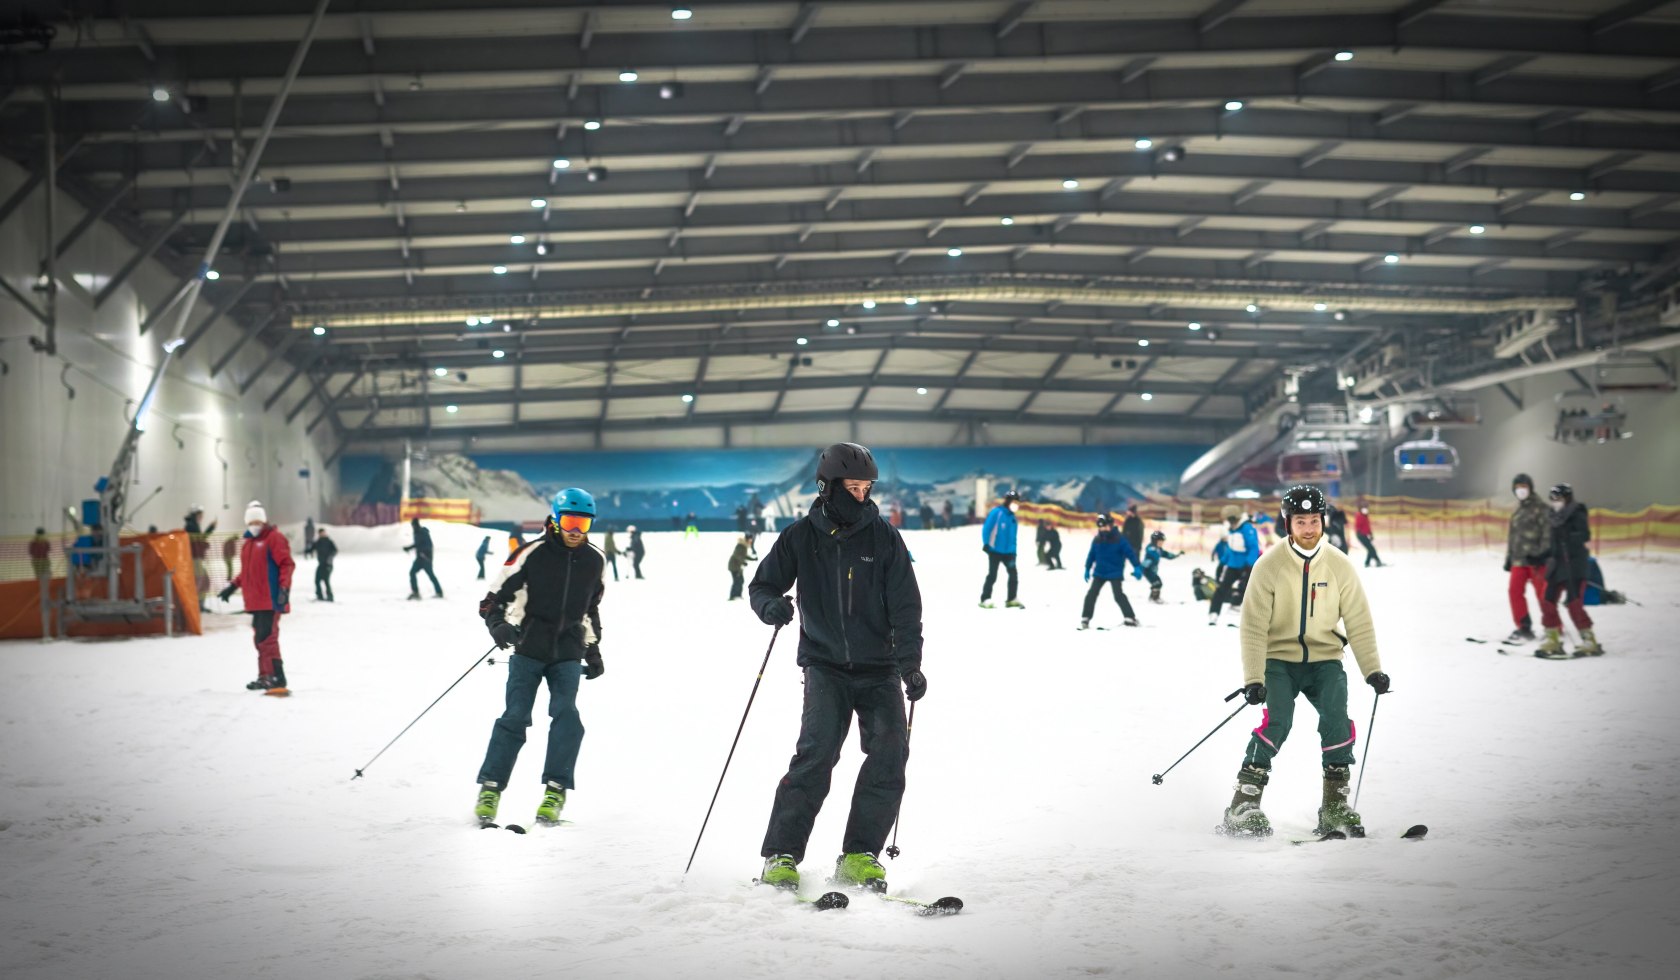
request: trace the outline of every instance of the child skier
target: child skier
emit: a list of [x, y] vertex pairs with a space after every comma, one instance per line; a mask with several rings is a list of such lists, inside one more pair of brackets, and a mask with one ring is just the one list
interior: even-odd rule
[[784, 593], [796, 583], [800, 626], [798, 661], [805, 674], [801, 729], [790, 768], [778, 785], [761, 853], [765, 861], [760, 880], [776, 887], [798, 889], [798, 867], [855, 713], [865, 758], [858, 776], [835, 876], [840, 882], [885, 892], [885, 872], [878, 860], [904, 795], [908, 740], [904, 700], [919, 701], [928, 687], [922, 669], [921, 599], [910, 557], [899, 532], [883, 519], [869, 494], [879, 473], [870, 451], [859, 444], [839, 443], [822, 452], [816, 471], [818, 495], [808, 514], [783, 531], [765, 556], [748, 590], [752, 609], [765, 624], [781, 628], [794, 619], [795, 600]]
[[1142, 570], [1151, 587], [1149, 602], [1161, 603], [1161, 592], [1163, 584], [1159, 574], [1159, 564], [1162, 559], [1173, 560], [1180, 556], [1180, 553], [1171, 552], [1164, 547], [1165, 533], [1158, 530], [1151, 534], [1142, 563]]
[[245, 611], [252, 616], [253, 640], [258, 653], [259, 676], [245, 686], [249, 690], [259, 690], [268, 695], [285, 696], [289, 694], [278, 639], [280, 616], [289, 612], [289, 592], [294, 566], [288, 541], [268, 520], [261, 502], [252, 500], [245, 510], [246, 532], [241, 543], [239, 572], [219, 594], [223, 602], [229, 601], [236, 590], [241, 592]]
[[593, 497], [581, 488], [567, 488], [556, 493], [542, 537], [517, 551], [504, 565], [499, 587], [481, 600], [479, 612], [498, 648], [515, 647], [508, 663], [504, 713], [496, 720], [478, 778], [480, 789], [474, 812], [483, 827], [491, 825], [532, 721], [532, 709], [539, 685], [546, 681], [549, 693], [548, 713], [551, 719], [542, 778], [545, 793], [535, 815], [538, 824], [556, 825], [574, 782], [574, 769], [584, 731], [576, 705], [580, 679], [596, 679], [605, 672], [599, 646], [601, 631], [599, 605], [604, 589], [604, 558], [586, 539], [597, 509]]
[[1110, 586], [1114, 597], [1123, 614], [1125, 625], [1135, 627], [1139, 625], [1130, 602], [1124, 594], [1122, 584], [1126, 565], [1129, 561], [1134, 568], [1134, 578], [1143, 578], [1143, 570], [1136, 553], [1129, 542], [1107, 514], [1099, 514], [1096, 520], [1097, 532], [1090, 545], [1085, 563], [1084, 579], [1091, 584], [1084, 599], [1079, 630], [1088, 629], [1099, 594], [1105, 585]]
[[[1323, 765], [1323, 801], [1318, 813], [1318, 834], [1340, 831], [1351, 837], [1364, 836], [1360, 816], [1350, 808], [1347, 798], [1356, 732], [1347, 712], [1347, 679], [1343, 661], [1343, 646], [1352, 646], [1362, 675], [1379, 696], [1389, 691], [1389, 677], [1382, 672], [1371, 615], [1355, 566], [1340, 549], [1325, 546], [1324, 525], [1325, 497], [1315, 486], [1295, 486], [1284, 494], [1280, 515], [1288, 537], [1286, 546], [1272, 548], [1256, 562], [1241, 619], [1241, 650], [1246, 703], [1266, 705], [1261, 724], [1252, 732], [1232, 802], [1225, 813], [1220, 831], [1231, 836], [1267, 836], [1272, 830], [1260, 803], [1273, 760], [1290, 731], [1297, 694], [1304, 694], [1318, 713]], [[1345, 625], [1346, 639], [1335, 630], [1339, 621]]]

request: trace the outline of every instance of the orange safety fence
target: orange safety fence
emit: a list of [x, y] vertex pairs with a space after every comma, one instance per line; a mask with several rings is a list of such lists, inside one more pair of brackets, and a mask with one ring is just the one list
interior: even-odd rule
[[[202, 632], [194, 570], [188, 534], [178, 531], [120, 538], [123, 547], [139, 542], [144, 547], [141, 555], [143, 596], [162, 596], [164, 575], [171, 577], [176, 607], [177, 629], [194, 634]], [[23, 580], [0, 582], [0, 639], [37, 638], [43, 634], [40, 609], [42, 579], [31, 577]], [[78, 575], [78, 599], [114, 598], [127, 599], [135, 597], [133, 556], [124, 556], [119, 568], [117, 596], [108, 596], [108, 580], [102, 575]], [[72, 622], [68, 633], [73, 636], [99, 636], [164, 634], [166, 625], [161, 616], [138, 622]], [[62, 575], [45, 580], [52, 600], [63, 598], [66, 580]], [[51, 610], [53, 635], [59, 631], [58, 611]], [[56, 555], [62, 569], [62, 549]]]
[[399, 514], [400, 521], [408, 521], [415, 518], [460, 523], [476, 523], [477, 512], [471, 499], [461, 498], [410, 498], [402, 501]]

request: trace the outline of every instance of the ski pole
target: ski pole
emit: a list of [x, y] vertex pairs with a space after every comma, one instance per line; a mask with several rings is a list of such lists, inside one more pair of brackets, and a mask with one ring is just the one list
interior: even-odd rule
[[[889, 858], [896, 858], [901, 853], [896, 844], [897, 833], [899, 820], [899, 814], [895, 814], [895, 820], [893, 826], [891, 844], [884, 850]], [[911, 701], [907, 720], [906, 743], [906, 752], [908, 752], [910, 737], [913, 730], [913, 721], [916, 702]]]
[[1360, 766], [1360, 774], [1357, 781], [1351, 809], [1357, 810], [1357, 804], [1366, 760], [1368, 756], [1376, 711], [1381, 695], [1377, 695], [1374, 699], [1370, 721], [1367, 726], [1366, 743], [1362, 754]]
[[689, 859], [684, 871], [684, 876], [690, 870], [722, 785], [749, 713], [781, 628], [777, 625], [774, 630], [764, 659], [756, 678], [722, 771]]
[[362, 777], [365, 769], [369, 767], [403, 735], [440, 701], [474, 669], [488, 657], [498, 647], [494, 645], [488, 650], [436, 699], [377, 753], [362, 767], [355, 770], [352, 780]]
[[[1166, 773], [1168, 773], [1198, 748], [1203, 743], [1248, 706], [1245, 700], [1240, 706], [1222, 721], [1163, 772], [1152, 776], [1152, 783], [1156, 785], [1162, 784]], [[1227, 702], [1243, 694], [1243, 689], [1239, 688], [1222, 699]]]

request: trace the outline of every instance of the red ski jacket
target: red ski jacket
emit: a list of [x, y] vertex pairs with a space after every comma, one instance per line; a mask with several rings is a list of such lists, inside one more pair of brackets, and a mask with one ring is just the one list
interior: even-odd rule
[[275, 610], [282, 613], [289, 612], [289, 607], [276, 608], [274, 596], [283, 590], [289, 593], [294, 567], [287, 539], [272, 525], [265, 525], [254, 538], [248, 530], [241, 543], [240, 568], [232, 583], [239, 586], [246, 612]]

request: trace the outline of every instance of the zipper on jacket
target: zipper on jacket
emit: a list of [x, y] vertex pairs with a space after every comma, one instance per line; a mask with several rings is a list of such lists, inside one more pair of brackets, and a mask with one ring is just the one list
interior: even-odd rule
[[1309, 612], [1310, 567], [1311, 559], [1304, 559], [1302, 577], [1302, 592], [1300, 608], [1300, 624], [1298, 636], [1298, 641], [1302, 651], [1302, 663], [1308, 662], [1309, 652], [1305, 637]]
[[[568, 556], [567, 574], [563, 588], [561, 608], [562, 621], [567, 614], [567, 600], [569, 596], [569, 589], [572, 576], [572, 571], [576, 555], [575, 551], [571, 551]], [[557, 629], [555, 637], [555, 648], [549, 652], [553, 656], [557, 656], [560, 639], [561, 631]]]
[[848, 566], [846, 578], [847, 582], [846, 610], [848, 615], [852, 615], [854, 611], [854, 598], [855, 594], [854, 575], [854, 566]]
[[[852, 659], [850, 655], [849, 640], [846, 633], [846, 617], [842, 616], [840, 620], [840, 629], [842, 637], [845, 660], [848, 665], [852, 663]], [[837, 607], [844, 607], [850, 610], [846, 602], [845, 589], [841, 579], [837, 574], [836, 580], [837, 592]], [[850, 568], [848, 568], [848, 581], [850, 576]]]

